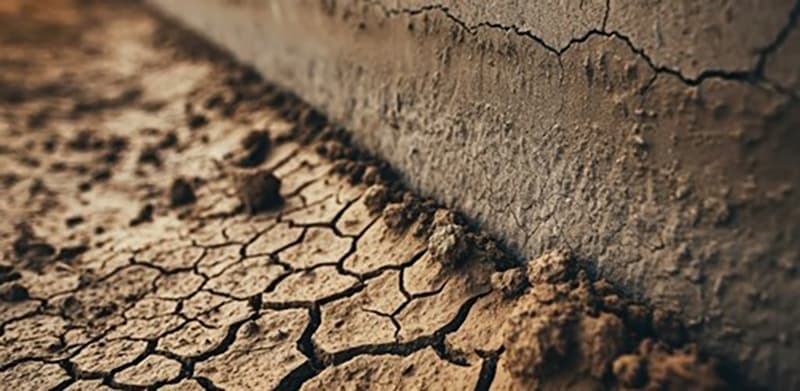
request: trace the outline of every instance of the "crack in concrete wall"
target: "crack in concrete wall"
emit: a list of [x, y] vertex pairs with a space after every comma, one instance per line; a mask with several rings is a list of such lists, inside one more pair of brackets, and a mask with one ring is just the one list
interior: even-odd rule
[[756, 85], [760, 83], [781, 93], [797, 98], [798, 92], [785, 87], [778, 82], [768, 80], [765, 75], [765, 67], [769, 56], [780, 48], [796, 25], [800, 14], [800, 1], [795, 1], [789, 14], [787, 22], [783, 25], [775, 39], [762, 48], [757, 50], [758, 57], [755, 66], [748, 70], [704, 69], [695, 76], [689, 76], [682, 73], [680, 69], [662, 65], [657, 65], [650, 55], [641, 47], [637, 47], [630, 37], [618, 31], [607, 31], [606, 27], [611, 8], [611, 0], [606, 0], [606, 9], [602, 20], [600, 29], [591, 29], [579, 37], [572, 37], [567, 44], [559, 47], [549, 43], [544, 39], [527, 30], [514, 25], [509, 25], [492, 21], [483, 21], [476, 24], [470, 24], [452, 12], [448, 6], [441, 4], [432, 4], [414, 8], [391, 8], [378, 0], [360, 0], [382, 9], [387, 17], [399, 15], [417, 15], [432, 12], [440, 12], [455, 23], [472, 34], [477, 34], [479, 29], [484, 28], [498, 29], [528, 38], [559, 57], [576, 44], [584, 43], [594, 35], [620, 39], [636, 54], [641, 57], [656, 74], [664, 73], [676, 76], [687, 85], [696, 86], [708, 79], [718, 79], [740, 81]]
[[[582, 35], [568, 37], [567, 43], [552, 42], [532, 31], [536, 26], [523, 27], [499, 20], [483, 20], [479, 22], [471, 22], [457, 13], [446, 3], [428, 3], [424, 1], [395, 1], [393, 7], [386, 5], [387, 1], [371, 0], [362, 0], [368, 3], [381, 7], [387, 15], [408, 14], [416, 14], [433, 11], [441, 11], [462, 27], [472, 32], [481, 27], [497, 28], [528, 37], [554, 53], [561, 54], [574, 44], [583, 42], [593, 35], [611, 36], [621, 39], [636, 53], [644, 57], [654, 70], [678, 76], [688, 84], [696, 85], [708, 78], [717, 78], [773, 84], [764, 78], [764, 67], [768, 56], [780, 47], [797, 24], [798, 14], [800, 14], [800, 2], [795, 2], [787, 12], [788, 16], [786, 21], [775, 24], [781, 28], [764, 44], [758, 47], [736, 50], [739, 51], [752, 51], [756, 58], [754, 65], [745, 69], [741, 67], [713, 67], [694, 69], [689, 72], [682, 71], [680, 66], [670, 66], [661, 61], [656, 61], [643, 45], [637, 45], [632, 37], [619, 29], [608, 30], [607, 27], [612, 8], [611, 0], [607, 0], [599, 27], [588, 28]], [[461, 2], [454, 2], [452, 6], [467, 8], [479, 8], [480, 5], [471, 4], [466, 6]], [[512, 9], [525, 7], [517, 4], [505, 6]], [[416, 7], [400, 7], [404, 3], [416, 4]], [[778, 88], [783, 87], [779, 85], [771, 85]], [[554, 37], [554, 41], [562, 41]]]

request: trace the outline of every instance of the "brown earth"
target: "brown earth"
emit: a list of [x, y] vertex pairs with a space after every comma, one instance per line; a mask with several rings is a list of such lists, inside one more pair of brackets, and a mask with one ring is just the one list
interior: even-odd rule
[[0, 7], [0, 190], [0, 247], [0, 383], [11, 389], [418, 389], [718, 389], [740, 384], [733, 371], [698, 352], [673, 313], [630, 301], [606, 281], [594, 278], [563, 249], [556, 249], [524, 265], [456, 213], [407, 191], [387, 164], [352, 146], [348, 134], [294, 97], [261, 80], [254, 71], [237, 65], [225, 54], [168, 25], [133, 2], [60, 1], [3, 3]]

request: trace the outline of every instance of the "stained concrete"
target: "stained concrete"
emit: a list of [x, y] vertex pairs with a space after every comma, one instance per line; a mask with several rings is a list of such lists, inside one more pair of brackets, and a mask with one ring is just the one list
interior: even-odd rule
[[258, 67], [269, 78], [293, 90], [354, 132], [357, 140], [401, 169], [412, 186], [459, 208], [529, 258], [552, 246], [566, 246], [587, 260], [597, 273], [628, 289], [631, 295], [681, 311], [693, 337], [705, 349], [740, 365], [756, 383], [784, 389], [800, 387], [800, 351], [795, 347], [800, 337], [797, 272], [800, 198], [798, 82], [797, 25], [800, 3], [789, 1], [638, 2], [588, 1], [566, 5], [552, 1], [534, 6], [512, 1], [361, 1], [151, 0], [166, 11]]

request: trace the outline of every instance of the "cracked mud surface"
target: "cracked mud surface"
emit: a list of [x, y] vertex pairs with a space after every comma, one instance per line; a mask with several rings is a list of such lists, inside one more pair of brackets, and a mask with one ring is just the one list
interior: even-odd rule
[[79, 2], [65, 0], [42, 3], [10, 2], [0, 8], [0, 120], [2, 183], [0, 238], [0, 383], [11, 389], [346, 389], [585, 389], [720, 389], [736, 376], [697, 350], [673, 312], [634, 303], [563, 250], [551, 251], [523, 266], [497, 247], [496, 243], [438, 204], [405, 191], [387, 165], [352, 147], [348, 135], [290, 95], [262, 82], [256, 73], [227, 61], [228, 56], [168, 26], [134, 4], [123, 2]]

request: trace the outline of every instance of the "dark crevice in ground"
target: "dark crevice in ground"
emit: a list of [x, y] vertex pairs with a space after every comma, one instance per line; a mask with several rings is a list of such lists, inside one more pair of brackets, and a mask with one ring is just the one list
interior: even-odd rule
[[483, 359], [478, 381], [475, 387], [475, 391], [489, 391], [495, 376], [496, 371], [499, 358], [502, 353], [502, 350], [495, 352], [489, 352], [483, 355]]
[[458, 312], [451, 321], [437, 330], [431, 335], [420, 337], [407, 342], [399, 342], [364, 345], [333, 353], [324, 352], [314, 346], [313, 339], [313, 333], [320, 324], [312, 322], [306, 330], [298, 345], [304, 347], [300, 350], [313, 352], [308, 361], [283, 378], [276, 389], [296, 390], [327, 368], [342, 365], [360, 356], [367, 355], [374, 356], [385, 355], [408, 356], [426, 347], [431, 347], [442, 352], [442, 356], [451, 356], [450, 352], [444, 352], [446, 348], [444, 340], [447, 335], [457, 330], [463, 323], [472, 307], [483, 295], [478, 295], [469, 299], [461, 305]]

